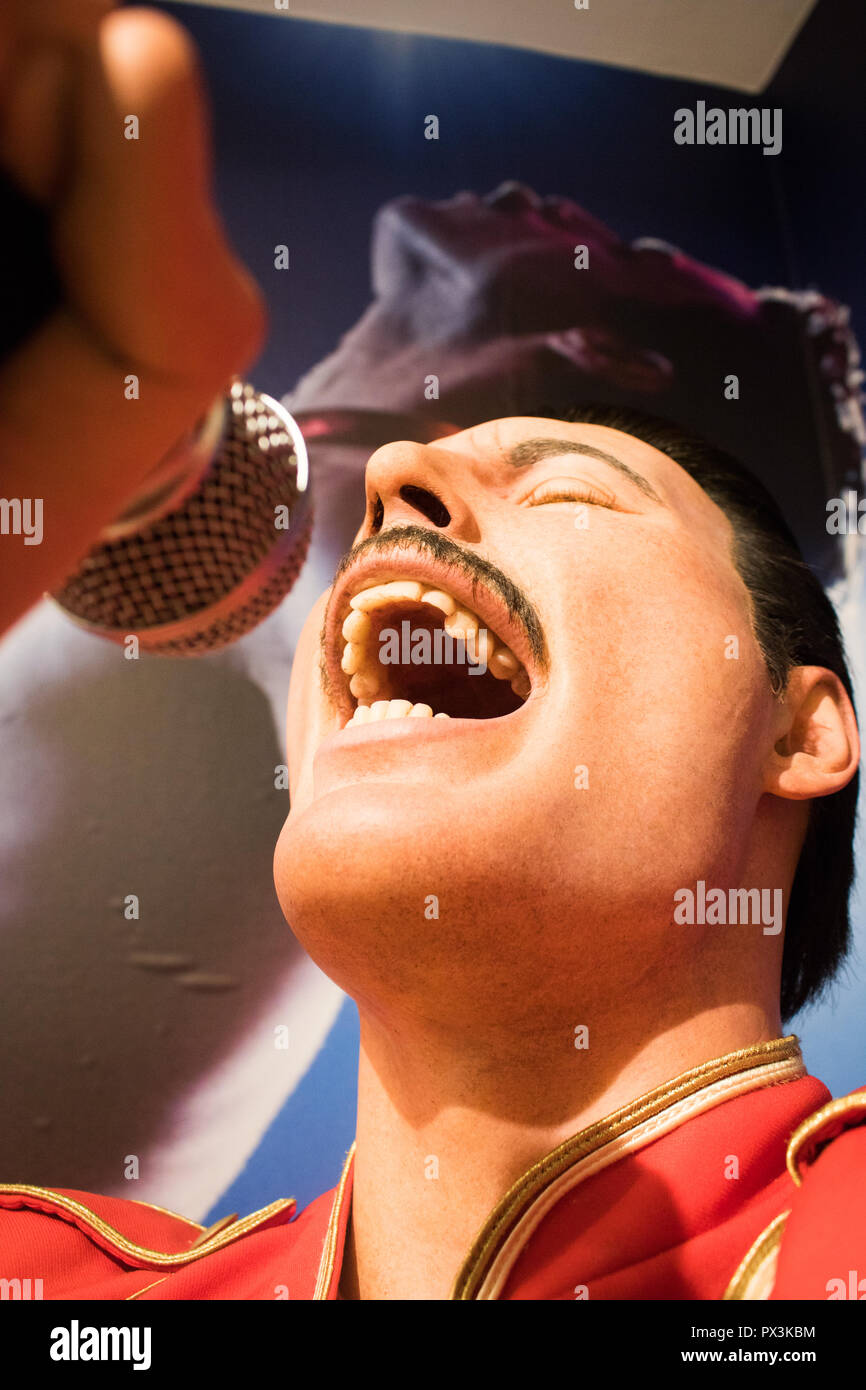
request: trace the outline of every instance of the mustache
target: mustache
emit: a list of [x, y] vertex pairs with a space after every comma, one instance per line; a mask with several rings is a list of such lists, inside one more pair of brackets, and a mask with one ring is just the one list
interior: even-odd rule
[[[489, 560], [463, 548], [447, 537], [416, 524], [392, 528], [361, 541], [343, 556], [336, 569], [334, 583], [362, 557], [372, 555], [392, 556], [402, 550], [413, 550], [433, 558], [446, 569], [453, 570], [470, 581], [473, 597], [478, 586], [485, 586], [505, 604], [510, 619], [521, 627], [534, 661], [542, 672], [546, 672], [549, 664], [548, 650], [541, 622], [536, 609], [525, 594], [505, 573]], [[327, 611], [320, 638], [322, 656], [321, 665], [326, 691], [329, 687], [324, 657], [328, 615]]]

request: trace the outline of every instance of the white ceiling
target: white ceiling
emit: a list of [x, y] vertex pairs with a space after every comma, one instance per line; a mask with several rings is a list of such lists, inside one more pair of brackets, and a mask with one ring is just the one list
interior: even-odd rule
[[276, 22], [286, 22], [293, 17], [393, 31], [487, 41], [731, 87], [757, 93], [768, 83], [817, 0], [589, 0], [589, 9], [575, 10], [574, 0], [208, 0], [213, 7], [241, 9], [273, 15]]

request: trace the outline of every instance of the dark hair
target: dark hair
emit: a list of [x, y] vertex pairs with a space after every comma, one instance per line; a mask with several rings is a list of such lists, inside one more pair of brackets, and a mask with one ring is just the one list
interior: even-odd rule
[[[837, 615], [818, 578], [807, 564], [778, 506], [763, 484], [734, 458], [690, 432], [656, 416], [618, 406], [590, 405], [567, 412], [553, 411], [550, 417], [604, 426], [625, 432], [660, 450], [684, 469], [729, 518], [734, 532], [732, 559], [751, 597], [754, 634], [764, 658], [774, 694], [783, 693], [792, 667], [807, 665], [825, 667], [837, 675], [853, 703], [853, 692]], [[793, 881], [786, 924], [781, 983], [781, 1013], [784, 1020], [821, 995], [842, 963], [850, 946], [849, 896], [854, 873], [854, 840], [859, 772], [841, 791], [812, 801], [807, 831]]]

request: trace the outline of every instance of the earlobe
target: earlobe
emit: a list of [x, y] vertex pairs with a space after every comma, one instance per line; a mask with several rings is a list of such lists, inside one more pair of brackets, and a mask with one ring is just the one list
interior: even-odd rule
[[829, 795], [842, 789], [856, 773], [860, 754], [859, 736], [852, 702], [839, 677], [825, 668], [804, 666], [792, 669], [784, 695], [780, 699], [778, 718], [774, 730], [775, 742], [768, 761], [764, 791], [787, 799], [802, 800]]

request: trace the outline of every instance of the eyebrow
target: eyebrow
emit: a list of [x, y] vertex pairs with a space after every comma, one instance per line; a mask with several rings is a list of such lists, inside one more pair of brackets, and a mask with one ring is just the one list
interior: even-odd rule
[[548, 457], [565, 453], [574, 453], [595, 458], [618, 470], [647, 496], [660, 505], [665, 505], [659, 495], [646, 478], [616, 457], [590, 445], [571, 440], [552, 438], [535, 438], [520, 442], [505, 453], [505, 462], [516, 468], [530, 466]]

